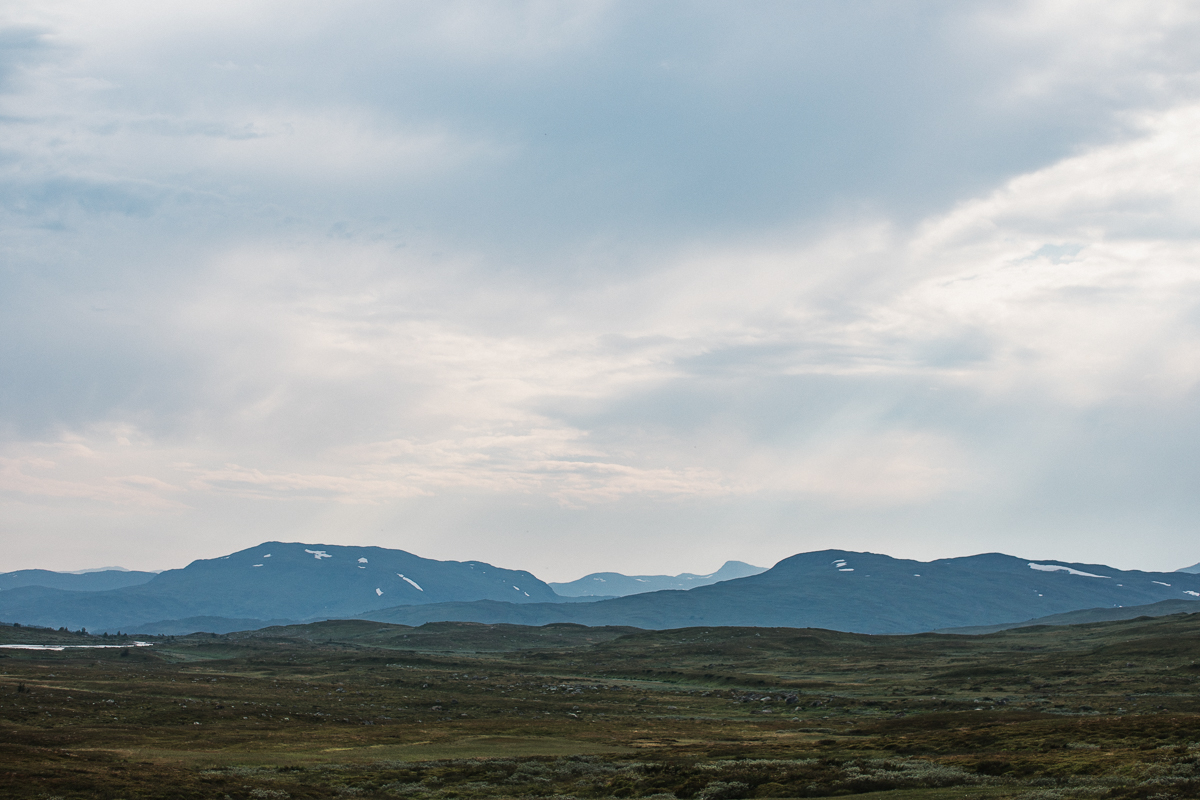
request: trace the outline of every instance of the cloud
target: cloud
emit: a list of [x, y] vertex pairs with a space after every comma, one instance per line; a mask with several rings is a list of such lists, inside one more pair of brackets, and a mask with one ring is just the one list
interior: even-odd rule
[[[119, 2], [106, 11], [69, 2], [16, 5], [0, 69], [4, 92], [0, 133], [0, 422], [5, 534], [73, 541], [82, 508], [111, 521], [113, 536], [185, 558], [196, 531], [220, 529], [212, 544], [240, 546], [294, 524], [353, 542], [419, 518], [442, 557], [484, 557], [502, 541], [533, 563], [562, 537], [584, 552], [612, 524], [651, 550], [688, 532], [698, 551], [735, 558], [734, 538], [768, 562], [817, 542], [927, 556], [1092, 538], [1113, 557], [1168, 560], [1187, 538], [1194, 500], [1178, 481], [1190, 471], [1176, 442], [1196, 442], [1197, 286], [1197, 15], [1189, 4], [1109, 4], [1096, 13], [1071, 3], [767, 4], [755, 15], [725, 4], [515, 3], [212, 4], [187, 9]], [[1130, 555], [1122, 525], [1153, 518], [1159, 549]]]
[[[49, 509], [65, 503], [156, 512], [184, 508], [170, 496], [179, 489], [153, 476], [112, 474], [117, 459], [108, 460], [102, 467], [98, 462], [100, 454], [83, 446], [56, 447], [48, 442], [25, 448], [27, 454], [0, 458], [0, 494]], [[57, 458], [46, 458], [48, 452]]]

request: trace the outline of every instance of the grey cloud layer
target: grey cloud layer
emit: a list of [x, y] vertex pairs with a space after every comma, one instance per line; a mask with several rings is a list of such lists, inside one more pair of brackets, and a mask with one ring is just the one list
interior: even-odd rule
[[[925, 556], [1052, 543], [1044, 554], [1170, 568], [1191, 536], [1188, 443], [1195, 442], [1197, 165], [1186, 144], [1198, 132], [1196, 15], [1187, 4], [915, 3], [703, 4], [229, 4], [189, 10], [115, 3], [108, 13], [73, 3], [17, 6], [0, 41], [0, 249], [1, 505], [5, 539], [75, 542], [80, 559], [117, 545], [131, 566], [166, 566], [193, 556], [196, 534], [215, 552], [295, 530], [329, 541], [380, 541], [440, 557], [480, 557], [542, 569], [550, 579], [602, 568], [683, 569], [670, 555], [684, 537], [697, 557], [766, 560], [825, 543]], [[627, 560], [578, 564], [546, 555], [546, 542], [566, 540], [577, 557]], [[631, 543], [619, 557], [594, 546], [605, 535]], [[40, 565], [40, 548], [15, 546], [24, 567]], [[1130, 529], [1146, 530], [1157, 545], [1131, 548]]]

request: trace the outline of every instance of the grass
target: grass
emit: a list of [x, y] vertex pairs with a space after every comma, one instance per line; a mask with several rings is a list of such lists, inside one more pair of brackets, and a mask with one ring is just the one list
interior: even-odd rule
[[[1200, 614], [1168, 617], [1057, 628], [1026, 628], [982, 636], [874, 636], [796, 629], [702, 628], [661, 631], [557, 625], [541, 627], [440, 623], [415, 628], [362, 621], [337, 621], [238, 634], [156, 638], [154, 648], [0, 652], [0, 796], [8, 798], [371, 798], [648, 797], [708, 800], [749, 797], [980, 798], [1159, 798], [1200, 796]], [[129, 644], [132, 639], [0, 626], [0, 643]]]

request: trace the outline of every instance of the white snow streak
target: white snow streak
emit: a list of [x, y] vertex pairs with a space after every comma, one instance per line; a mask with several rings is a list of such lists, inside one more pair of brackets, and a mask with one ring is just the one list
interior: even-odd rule
[[1108, 578], [1111, 576], [1106, 576], [1098, 575], [1077, 570], [1064, 566], [1048, 564], [1039, 564], [1030, 562], [1029, 567], [1034, 570], [1049, 572], [1064, 571], [1072, 575], [1097, 578]]

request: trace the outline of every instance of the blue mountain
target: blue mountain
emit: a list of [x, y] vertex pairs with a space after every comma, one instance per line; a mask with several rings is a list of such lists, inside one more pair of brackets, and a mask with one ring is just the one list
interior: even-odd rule
[[0, 574], [0, 591], [30, 586], [79, 591], [100, 591], [144, 584], [155, 578], [158, 573], [116, 569], [95, 570], [84, 573], [66, 573], [40, 569], [27, 569]]
[[1103, 565], [1024, 559], [996, 553], [923, 562], [867, 553], [833, 550], [797, 554], [761, 573], [682, 590], [664, 590], [588, 602], [572, 602], [529, 573], [474, 561], [438, 561], [383, 548], [271, 542], [222, 557], [197, 561], [182, 569], [165, 571], [143, 584], [101, 591], [81, 591], [29, 585], [0, 591], [0, 620], [74, 629], [181, 632], [191, 626], [228, 630], [264, 626], [268, 621], [355, 618], [411, 624], [439, 621], [467, 621], [540, 625], [554, 622], [630, 626], [653, 629], [722, 625], [808, 627], [891, 634], [1013, 623], [1087, 609], [1119, 608], [1177, 601], [1200, 606], [1200, 573], [1123, 571]]
[[702, 626], [763, 626], [810, 627], [867, 633], [896, 634], [1016, 622], [1083, 609], [1144, 605], [1167, 600], [1200, 601], [1200, 575], [1119, 570], [1103, 565], [1024, 559], [996, 553], [923, 562], [870, 553], [828, 550], [794, 555], [761, 574], [682, 591], [661, 591], [573, 605], [532, 604], [518, 607], [504, 602], [457, 603], [387, 609], [364, 615], [373, 620], [411, 624], [449, 620], [540, 625], [555, 622], [631, 626], [654, 629]]
[[353, 616], [389, 606], [457, 601], [500, 600], [515, 604], [559, 600], [549, 586], [526, 571], [502, 569], [480, 561], [441, 561], [423, 558], [402, 550], [295, 543], [269, 542], [225, 556], [193, 562], [184, 568], [164, 571], [144, 584], [102, 591], [84, 591], [28, 586], [0, 591], [0, 619], [28, 624], [95, 630], [133, 630], [141, 624], [193, 617], [232, 618], [242, 620], [314, 619]]
[[617, 597], [662, 590], [686, 590], [723, 581], [763, 573], [767, 568], [758, 567], [739, 561], [727, 561], [718, 571], [705, 575], [686, 573], [672, 576], [666, 575], [642, 575], [628, 576], [620, 573], [610, 572], [593, 573], [571, 582], [553, 582], [549, 584], [558, 595], [565, 597]]

